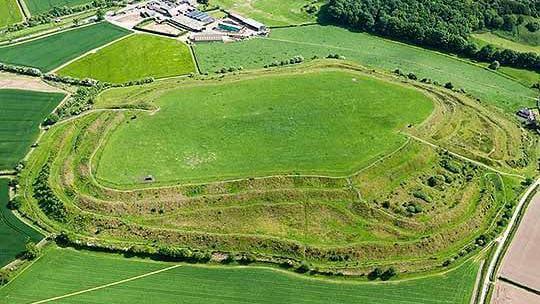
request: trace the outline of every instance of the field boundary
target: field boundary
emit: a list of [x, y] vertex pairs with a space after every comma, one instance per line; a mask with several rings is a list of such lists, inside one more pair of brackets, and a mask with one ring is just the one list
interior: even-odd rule
[[182, 265], [174, 265], [169, 267], [155, 271], [140, 275], [122, 280], [106, 284], [91, 288], [71, 293], [60, 296], [54, 297], [30, 303], [32, 304], [37, 304], [46, 303], [82, 294], [110, 287], [118, 285], [143, 278], [164, 272], [180, 267]]

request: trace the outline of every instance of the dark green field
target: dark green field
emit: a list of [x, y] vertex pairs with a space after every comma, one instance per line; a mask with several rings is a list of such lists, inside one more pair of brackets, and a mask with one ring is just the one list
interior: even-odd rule
[[69, 61], [74, 59], [87, 52], [127, 35], [129, 31], [106, 22], [102, 22], [97, 24], [68, 31], [20, 44], [0, 48], [0, 62], [18, 65], [34, 67], [40, 69], [45, 72], [50, 71]]
[[71, 7], [79, 5], [86, 4], [92, 2], [92, 0], [24, 0], [28, 8], [33, 15], [44, 13], [56, 7], [61, 7], [66, 6]]
[[6, 89], [0, 90], [0, 170], [12, 169], [24, 156], [38, 135], [38, 126], [52, 111], [64, 97], [64, 94], [58, 93], [47, 93]]
[[15, 258], [17, 254], [23, 251], [27, 240], [30, 240], [37, 243], [43, 236], [39, 233], [22, 222], [6, 207], [9, 200], [8, 191], [8, 179], [0, 179], [0, 267], [8, 263]]
[[406, 303], [441, 304], [462, 304], [469, 303], [478, 267], [476, 263], [469, 262], [446, 274], [400, 282], [393, 282], [385, 284], [371, 284], [347, 282], [336, 282], [313, 279], [264, 268], [254, 267], [211, 267], [182, 264], [178, 267], [163, 272], [116, 285], [72, 296], [65, 295], [131, 278], [173, 266], [175, 264], [159, 263], [146, 260], [126, 259], [113, 255], [85, 252], [79, 252], [69, 249], [51, 249], [41, 259], [10, 284], [0, 290], [0, 302], [14, 304], [30, 303], [55, 297], [66, 296], [51, 303], [113, 303], [117, 304], [140, 303], [166, 304], [175, 303], [203, 304], [250, 303], [308, 303], [312, 304], [323, 303], [402, 304]]

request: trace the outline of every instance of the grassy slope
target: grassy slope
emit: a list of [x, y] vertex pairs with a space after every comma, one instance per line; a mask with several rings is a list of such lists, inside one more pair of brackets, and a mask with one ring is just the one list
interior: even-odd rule
[[301, 172], [305, 173], [339, 175], [348, 174], [371, 161], [376, 157], [396, 149], [405, 139], [395, 132], [410, 123], [419, 123], [432, 111], [433, 105], [422, 93], [356, 74], [341, 72], [319, 72], [302, 75], [270, 76], [239, 82], [234, 84], [202, 86], [174, 91], [161, 97], [158, 101], [161, 110], [154, 115], [140, 115], [115, 131], [106, 145], [98, 169], [98, 177], [117, 184], [130, 184], [140, 182], [145, 175], [153, 175], [157, 181], [193, 181]]
[[8, 179], [0, 179], [0, 268], [15, 258], [16, 255], [24, 250], [25, 244], [28, 239], [37, 242], [42, 238], [42, 235], [33, 229], [23, 223], [6, 207], [9, 200], [8, 191]]
[[[210, 267], [186, 265], [148, 277], [99, 290], [55, 301], [55, 303], [99, 303], [110, 302], [112, 298], [116, 304], [140, 302], [165, 303], [179, 303], [183, 301], [194, 304], [235, 303], [361, 303], [369, 304], [414, 303], [430, 304], [435, 303], [469, 303], [477, 270], [476, 263], [469, 262], [448, 274], [396, 283], [374, 284], [345, 282], [339, 283], [305, 278], [264, 268]], [[117, 256], [86, 252], [77, 252], [70, 249], [49, 249], [46, 255], [9, 285], [0, 290], [0, 299], [13, 304], [33, 302], [121, 280], [165, 268], [171, 264], [132, 259], [124, 259]]]
[[481, 33], [472, 35], [475, 41], [481, 46], [483, 46], [487, 44], [491, 44], [497, 47], [511, 49], [521, 52], [531, 52], [540, 53], [540, 46], [529, 45], [513, 41], [499, 36], [489, 32]]
[[[217, 0], [210, 3], [213, 4], [218, 5], [223, 9], [227, 9], [235, 11], [255, 19], [269, 26], [278, 26], [309, 23], [315, 21], [316, 17], [308, 14], [302, 9], [304, 5], [311, 3], [313, 1], [307, 0], [257, 0], [253, 1], [243, 0]], [[314, 1], [318, 3], [322, 1]]]
[[236, 66], [242, 66], [246, 68], [261, 68], [275, 60], [284, 60], [296, 55], [302, 55], [307, 58], [315, 56], [324, 57], [331, 53], [338, 53], [365, 66], [389, 71], [399, 68], [405, 72], [415, 72], [420, 79], [426, 77], [443, 83], [450, 81], [458, 88], [463, 88], [478, 97], [511, 112], [523, 104], [533, 105], [535, 101], [529, 98], [537, 96], [533, 91], [518, 83], [496, 73], [475, 65], [431, 51], [394, 42], [363, 33], [354, 33], [334, 26], [309, 26], [294, 28], [273, 30], [270, 39], [256, 39], [240, 43], [228, 44], [200, 44], [196, 46], [196, 53], [202, 70], [213, 72], [223, 67]]
[[22, 16], [17, 4], [16, 0], [0, 0], [0, 28], [15, 23], [22, 21]]
[[129, 37], [100, 50], [96, 53], [90, 54], [74, 62], [60, 70], [58, 74], [80, 78], [84, 78], [88, 77], [103, 81], [118, 83], [149, 77], [161, 78], [186, 74], [194, 72], [195, 68], [189, 48], [183, 43], [177, 40], [149, 35], [134, 35]]
[[71, 7], [79, 5], [86, 4], [92, 2], [92, 0], [24, 0], [30, 12], [34, 15], [46, 12], [50, 10], [55, 7], [71, 6]]
[[60, 93], [47, 93], [6, 89], [0, 91], [0, 170], [11, 169], [22, 159], [27, 152], [30, 145], [35, 141], [38, 134], [38, 127], [45, 117], [50, 114], [57, 105], [63, 99], [64, 95]]
[[97, 24], [68, 31], [16, 45], [4, 47], [0, 48], [0, 62], [35, 67], [45, 71], [49, 71], [85, 53], [130, 33], [126, 30], [105, 22]]

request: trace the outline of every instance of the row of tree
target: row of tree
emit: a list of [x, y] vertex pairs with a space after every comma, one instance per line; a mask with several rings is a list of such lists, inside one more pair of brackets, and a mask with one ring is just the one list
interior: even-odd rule
[[523, 15], [538, 19], [540, 12], [540, 2], [532, 0], [480, 0], [476, 1], [454, 0], [330, 0], [327, 11], [329, 16], [335, 21], [348, 27], [369, 32], [423, 46], [463, 55], [476, 59], [490, 62], [496, 60], [503, 64], [540, 71], [540, 56], [535, 53], [521, 53], [510, 50], [497, 50], [490, 46], [480, 48], [473, 42], [468, 39], [470, 34], [474, 31], [484, 29], [511, 29], [521, 23], [525, 22]]

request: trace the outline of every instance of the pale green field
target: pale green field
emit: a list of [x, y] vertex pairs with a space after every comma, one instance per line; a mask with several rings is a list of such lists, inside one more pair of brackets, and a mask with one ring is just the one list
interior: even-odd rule
[[188, 74], [195, 71], [194, 63], [188, 46], [184, 43], [173, 39], [144, 34], [136, 34], [121, 40], [82, 58], [72, 63], [58, 71], [60, 75], [76, 77], [77, 78], [91, 78], [103, 81], [115, 83], [121, 83], [148, 77], [161, 78]]
[[411, 303], [434, 304], [467, 304], [470, 300], [478, 267], [476, 263], [469, 262], [446, 274], [400, 282], [378, 283], [333, 282], [296, 275], [261, 267], [244, 267], [200, 266], [183, 264], [176, 268], [135, 280], [104, 288], [71, 296], [65, 295], [164, 269], [174, 264], [135, 259], [126, 259], [119, 256], [52, 248], [41, 259], [10, 284], [0, 289], [0, 302], [14, 304], [30, 303], [55, 297], [65, 296], [52, 302], [65, 304], [100, 303], [128, 304], [135, 303], [151, 303], [155, 304], [184, 303], [196, 304], [285, 303], [305, 304], [331, 303], [396, 304]]
[[[316, 21], [316, 16], [308, 14], [303, 7], [314, 1], [304, 0], [256, 0], [252, 1], [244, 0], [239, 1], [235, 0], [216, 0], [211, 2], [211, 4], [219, 5], [223, 9], [232, 10], [252, 18], [269, 26], [278, 26], [302, 24], [314, 22]], [[315, 1], [315, 5], [318, 7], [324, 1]]]
[[472, 36], [475, 40], [481, 46], [488, 44], [494, 45], [495, 47], [511, 49], [520, 52], [529, 52], [540, 53], [540, 46], [536, 46], [524, 44], [507, 39], [504, 38], [489, 32], [485, 32], [487, 33], [472, 34]]
[[0, 28], [12, 24], [17, 23], [22, 21], [22, 15], [20, 10], [17, 4], [16, 0], [0, 0]]
[[158, 183], [177, 181], [189, 182], [281, 174], [309, 174], [342, 175], [349, 174], [401, 145], [406, 138], [396, 132], [410, 124], [416, 124], [426, 118], [433, 109], [433, 104], [428, 98], [418, 91], [353, 73], [325, 71], [298, 75], [265, 76], [233, 83], [205, 85], [174, 90], [160, 97], [156, 103], [161, 109], [153, 115], [141, 114], [125, 123], [114, 131], [105, 145], [97, 169], [97, 178], [116, 185], [127, 185], [140, 182], [147, 175], [153, 175]]

